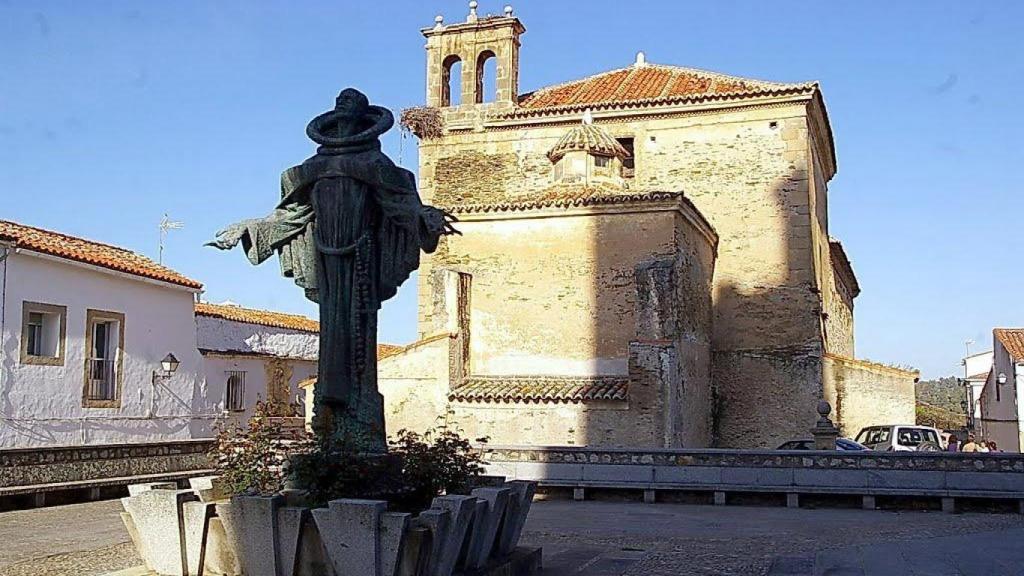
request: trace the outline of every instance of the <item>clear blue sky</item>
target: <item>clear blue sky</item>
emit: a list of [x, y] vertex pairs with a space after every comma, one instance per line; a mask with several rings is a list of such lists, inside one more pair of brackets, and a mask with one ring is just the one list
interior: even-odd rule
[[[966, 338], [977, 340], [973, 351], [990, 348], [992, 326], [1024, 326], [1024, 244], [1021, 232], [1024, 184], [1024, 121], [1018, 104], [1024, 91], [1023, 2], [553, 2], [512, 2], [528, 30], [523, 39], [520, 86], [523, 91], [629, 64], [640, 49], [655, 63], [675, 64], [776, 81], [820, 80], [835, 133], [839, 170], [830, 187], [830, 232], [844, 241], [864, 291], [856, 303], [857, 356], [920, 367], [925, 377], [957, 373]], [[253, 269], [239, 253], [224, 254], [200, 246], [224, 223], [265, 213], [276, 200], [280, 172], [313, 152], [303, 130], [310, 117], [329, 108], [340, 87], [359, 86], [376, 102], [395, 110], [423, 103], [425, 58], [420, 30], [441, 12], [450, 23], [465, 18], [467, 4], [460, 0], [287, 2], [219, 1], [133, 2], [0, 0], [0, 217], [121, 245], [156, 257], [158, 220], [165, 211], [187, 225], [170, 236], [165, 262], [206, 284], [208, 298], [313, 315], [316, 311], [271, 263]], [[409, 284], [383, 311], [380, 340], [401, 343], [415, 338], [415, 292]], [[402, 142], [397, 129], [386, 135], [385, 150], [415, 170], [415, 139]], [[501, 13], [503, 2], [481, 0], [480, 13]]]

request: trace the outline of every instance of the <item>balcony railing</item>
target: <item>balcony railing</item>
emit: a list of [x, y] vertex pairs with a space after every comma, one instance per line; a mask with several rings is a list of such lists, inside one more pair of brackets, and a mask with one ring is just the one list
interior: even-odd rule
[[88, 359], [88, 375], [86, 395], [87, 399], [92, 400], [114, 400], [116, 392], [116, 369], [114, 360], [110, 359]]

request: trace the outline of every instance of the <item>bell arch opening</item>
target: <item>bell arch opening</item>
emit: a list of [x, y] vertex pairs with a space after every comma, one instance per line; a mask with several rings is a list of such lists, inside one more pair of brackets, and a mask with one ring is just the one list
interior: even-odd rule
[[449, 55], [442, 63], [442, 83], [441, 106], [456, 106], [461, 104], [461, 91], [462, 61], [460, 57], [456, 55]]
[[476, 63], [476, 72], [475, 103], [479, 104], [487, 102], [492, 102], [496, 101], [497, 86], [496, 82], [497, 78], [497, 63], [496, 54], [490, 50], [484, 50], [478, 55]]

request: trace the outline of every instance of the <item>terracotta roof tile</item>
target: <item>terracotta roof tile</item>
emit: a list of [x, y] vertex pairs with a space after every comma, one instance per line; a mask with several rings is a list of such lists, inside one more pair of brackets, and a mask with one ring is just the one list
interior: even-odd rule
[[667, 96], [685, 96], [708, 93], [711, 86], [711, 78], [685, 74], [677, 74], [670, 83], [666, 93]]
[[1010, 355], [1014, 359], [1018, 361], [1024, 360], [1024, 328], [997, 328], [993, 330], [994, 337], [1000, 342]]
[[590, 154], [609, 157], [628, 158], [630, 155], [628, 151], [602, 127], [591, 124], [580, 124], [572, 128], [562, 136], [556, 144], [548, 153], [548, 158], [555, 163], [567, 153], [573, 151], [585, 151]]
[[0, 220], [0, 241], [12, 242], [19, 248], [138, 276], [195, 289], [203, 288], [201, 283], [186, 277], [173, 270], [156, 263], [144, 256], [126, 249], [56, 232], [4, 220]]
[[628, 377], [621, 376], [572, 377], [542, 376], [528, 377], [520, 376], [494, 377], [478, 376], [468, 378], [465, 383], [450, 392], [449, 399], [453, 401], [478, 402], [551, 402], [574, 403], [599, 400], [628, 400]]
[[204, 302], [195, 303], [195, 312], [197, 316], [210, 317], [251, 324], [289, 329], [308, 332], [319, 332], [319, 322], [301, 315], [247, 308], [235, 305], [225, 304], [215, 304]]
[[765, 96], [812, 93], [818, 89], [817, 83], [786, 84], [741, 78], [696, 69], [652, 64], [608, 71], [582, 79], [540, 89], [520, 96], [518, 109], [511, 114], [520, 114], [552, 109], [576, 110], [589, 107], [596, 108], [615, 105], [672, 103], [716, 99], [726, 100]]
[[399, 354], [406, 348], [403, 346], [388, 344], [378, 344], [377, 349], [377, 356], [378, 360]]
[[666, 201], [676, 199], [683, 199], [688, 202], [680, 192], [630, 192], [610, 185], [558, 184], [546, 189], [531, 197], [497, 203], [463, 204], [438, 207], [457, 214], [520, 211], [549, 208], [568, 208], [585, 206], [608, 205], [653, 201]]
[[989, 374], [991, 371], [990, 369], [989, 371], [972, 375], [966, 378], [966, 380], [971, 381], [983, 381], [987, 380]]
[[655, 98], [661, 95], [671, 78], [671, 74], [665, 74], [661, 68], [657, 67], [644, 67], [637, 70], [636, 74], [630, 74], [621, 85], [621, 94], [638, 99]]

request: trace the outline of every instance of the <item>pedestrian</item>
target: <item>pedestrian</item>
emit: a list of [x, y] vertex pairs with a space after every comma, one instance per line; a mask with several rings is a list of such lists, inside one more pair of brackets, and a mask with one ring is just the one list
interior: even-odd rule
[[947, 452], [957, 452], [960, 450], [959, 439], [955, 433], [950, 435], [948, 439], [948, 443], [946, 449]]
[[998, 449], [996, 442], [991, 440], [987, 442], [987, 443], [989, 451], [993, 453], [997, 452], [1001, 452], [1002, 451]]
[[974, 434], [969, 434], [966, 442], [961, 448], [961, 452], [979, 452], [979, 445], [976, 441]]

